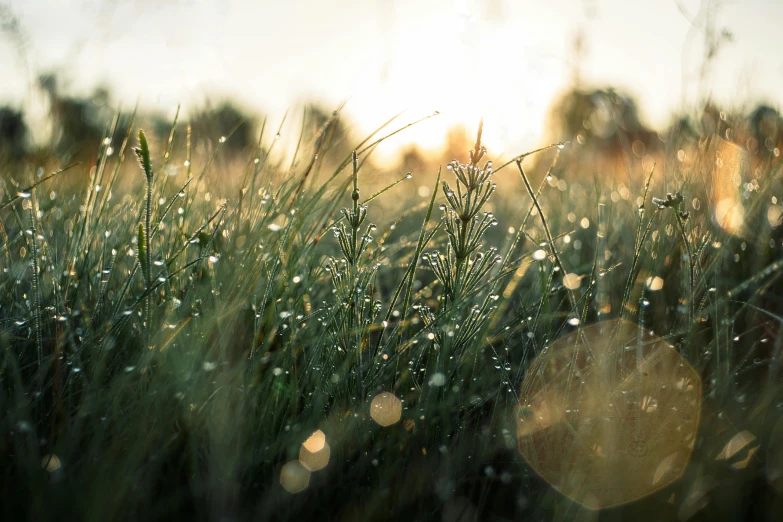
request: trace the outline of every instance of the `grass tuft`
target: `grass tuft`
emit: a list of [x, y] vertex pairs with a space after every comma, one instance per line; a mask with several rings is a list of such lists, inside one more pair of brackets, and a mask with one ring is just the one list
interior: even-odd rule
[[[479, 130], [473, 148], [441, 170], [385, 174], [371, 161], [378, 144], [417, 122], [387, 130], [390, 121], [358, 143], [335, 143], [338, 111], [313, 133], [298, 135], [295, 158], [286, 158], [275, 145], [288, 128], [261, 134], [244, 157], [227, 157], [225, 144], [242, 123], [210, 144], [194, 141], [178, 110], [170, 129], [153, 140], [138, 130], [137, 162], [125, 162], [125, 149], [136, 137], [136, 114], [114, 117], [92, 165], [71, 166], [21, 182], [3, 173], [0, 212], [0, 477], [0, 519], [170, 520], [174, 519], [433, 519], [467, 507], [483, 519], [578, 518], [590, 515], [545, 484], [519, 455], [516, 432], [522, 382], [556, 339], [596, 323], [621, 318], [650, 330], [674, 347], [701, 376], [703, 402], [699, 432], [682, 480], [608, 515], [635, 518], [645, 512], [671, 518], [694, 511], [706, 518], [743, 518], [755, 504], [780, 509], [774, 446], [780, 442], [781, 372], [780, 298], [783, 269], [779, 204], [782, 171], [778, 163], [765, 163], [753, 182], [721, 186], [721, 195], [742, 211], [742, 225], [720, 218], [708, 170], [715, 153], [696, 145], [691, 163], [668, 157], [663, 170], [632, 177], [570, 178], [566, 170], [585, 152], [576, 145], [557, 144], [519, 155], [495, 170]], [[739, 433], [749, 444], [730, 458], [715, 459]], [[549, 168], [522, 167], [522, 160], [534, 154]], [[521, 178], [504, 175], [514, 162]], [[108, 144], [122, 142], [116, 155]]]

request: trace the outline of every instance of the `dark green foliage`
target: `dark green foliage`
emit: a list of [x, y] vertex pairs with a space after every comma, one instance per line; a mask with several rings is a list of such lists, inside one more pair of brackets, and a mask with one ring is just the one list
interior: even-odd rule
[[27, 149], [28, 129], [24, 121], [22, 112], [8, 107], [0, 107], [0, 158], [13, 161], [21, 159]]
[[[4, 178], [0, 226], [0, 519], [82, 520], [455, 519], [455, 513], [475, 513], [477, 519], [574, 519], [590, 515], [546, 486], [518, 456], [515, 426], [520, 384], [533, 358], [558, 336], [585, 324], [621, 316], [650, 328], [673, 345], [701, 375], [704, 399], [701, 431], [683, 479], [650, 497], [601, 515], [611, 519], [674, 518], [691, 510], [704, 519], [774, 518], [782, 506], [772, 486], [766, 451], [777, 442], [775, 429], [783, 402], [780, 383], [783, 252], [780, 222], [775, 222], [781, 199], [780, 165], [769, 161], [759, 175], [733, 186], [744, 213], [742, 228], [729, 232], [716, 220], [709, 182], [695, 164], [678, 166], [634, 192], [612, 179], [557, 182], [562, 170], [555, 163], [540, 181], [512, 160], [493, 170], [479, 139], [466, 164], [456, 161], [445, 184], [435, 172], [415, 173], [432, 192], [420, 205], [393, 204], [407, 175], [370, 197], [363, 196], [375, 137], [354, 145], [333, 171], [316, 161], [336, 120], [313, 115], [322, 127], [301, 140], [297, 162], [265, 162], [276, 136], [269, 133], [242, 160], [239, 191], [209, 184], [207, 172], [215, 156], [190, 155], [190, 134], [171, 129], [166, 147], [151, 147], [142, 131], [136, 153], [140, 164], [123, 165], [125, 146], [110, 156], [102, 139], [94, 172], [65, 183], [66, 173], [17, 185], [28, 189], [13, 192]], [[321, 429], [332, 452], [327, 467], [311, 474], [308, 488], [294, 497], [279, 485], [282, 465], [299, 457], [302, 442]], [[401, 421], [383, 428], [371, 420], [370, 400], [382, 391], [394, 394], [403, 404]], [[761, 449], [738, 469], [739, 458], [715, 460], [723, 448], [741, 429], [753, 433]], [[495, 190], [495, 173], [517, 165], [525, 186], [503, 179], [505, 195]], [[175, 176], [152, 171], [177, 157], [195, 162]], [[581, 150], [550, 147], [537, 153], [547, 161]], [[219, 128], [209, 152], [238, 154], [235, 148], [221, 149]], [[127, 144], [134, 134], [129, 122], [121, 141]], [[184, 134], [186, 152], [171, 146]], [[395, 212], [379, 211], [388, 201]]]

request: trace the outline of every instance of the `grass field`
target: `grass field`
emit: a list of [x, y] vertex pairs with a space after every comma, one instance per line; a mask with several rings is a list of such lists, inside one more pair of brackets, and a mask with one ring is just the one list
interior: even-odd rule
[[[83, 163], [50, 173], [14, 163], [2, 177], [0, 272], [0, 487], [2, 520], [64, 520], [595, 520], [781, 520], [783, 507], [781, 347], [783, 248], [780, 162], [761, 162], [752, 179], [722, 181], [712, 174], [719, 135], [701, 135], [686, 164], [667, 148], [664, 164], [622, 183], [609, 174], [567, 178], [560, 167], [583, 153], [576, 143], [563, 144], [492, 166], [493, 152], [483, 150], [480, 133], [474, 149], [439, 171], [400, 173], [386, 183], [378, 180], [370, 156], [390, 127], [352, 145], [351, 157], [331, 157], [327, 131], [300, 146], [291, 164], [269, 160], [275, 137], [267, 135], [247, 157], [233, 158], [231, 174], [213, 172], [226, 139], [218, 136], [211, 154], [193, 156], [186, 126], [173, 121], [169, 140], [146, 140], [131, 120], [125, 129], [111, 124], [94, 165]], [[642, 326], [672, 345], [701, 378], [701, 420], [683, 476], [639, 500], [601, 512], [586, 509], [549, 486], [520, 454], [518, 435], [522, 383], [533, 360], [559, 337], [617, 317]], [[533, 160], [549, 169], [528, 175], [526, 167]]]

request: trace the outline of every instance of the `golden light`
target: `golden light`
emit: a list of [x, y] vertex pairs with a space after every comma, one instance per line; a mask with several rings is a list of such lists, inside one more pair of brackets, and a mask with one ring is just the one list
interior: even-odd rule
[[563, 278], [563, 283], [566, 288], [570, 290], [576, 290], [581, 286], [581, 282], [582, 276], [574, 273], [567, 273]]
[[286, 463], [282, 468], [280, 474], [280, 483], [283, 488], [290, 493], [294, 494], [305, 490], [309, 485], [311, 472], [299, 460]]
[[712, 196], [714, 207], [714, 218], [719, 226], [732, 235], [738, 235], [742, 233], [745, 223], [745, 210], [741, 200], [740, 187], [744, 178], [748, 163], [747, 158], [747, 152], [740, 147], [726, 140], [720, 140], [717, 144], [715, 151], [716, 157], [712, 180]]
[[745, 210], [741, 203], [732, 198], [725, 198], [717, 201], [715, 208], [715, 218], [718, 224], [726, 231], [734, 235], [739, 234], [742, 230], [745, 220]]
[[[364, 130], [373, 129], [397, 110], [407, 111], [400, 122], [408, 122], [438, 112], [438, 116], [415, 126], [387, 141], [376, 154], [381, 160], [392, 159], [401, 146], [411, 143], [426, 151], [437, 151], [442, 148], [449, 130], [456, 126], [467, 126], [469, 135], [481, 117], [485, 119], [484, 140], [496, 156], [518, 154], [538, 143], [542, 136], [550, 103], [562, 84], [563, 64], [540, 53], [522, 54], [530, 44], [527, 34], [510, 23], [499, 21], [468, 21], [464, 15], [455, 12], [453, 16], [434, 19], [427, 24], [408, 28], [395, 40], [396, 44], [385, 59], [383, 79], [362, 84], [346, 108]], [[524, 56], [520, 61], [509, 61], [510, 54]]]
[[731, 458], [756, 439], [754, 435], [746, 430], [743, 430], [735, 435], [724, 447], [718, 456], [716, 460], [727, 460]]
[[751, 460], [755, 454], [761, 447], [757, 445], [749, 449], [744, 459], [737, 461], [732, 464], [732, 468], [737, 469], [743, 469], [747, 468]]
[[400, 420], [402, 411], [402, 403], [394, 394], [387, 392], [382, 392], [374, 397], [370, 406], [370, 416], [379, 425], [385, 427], [391, 426]]
[[54, 472], [60, 469], [62, 465], [61, 461], [57, 455], [53, 454], [48, 454], [43, 457], [41, 463], [41, 467], [48, 472]]
[[783, 223], [783, 206], [773, 204], [768, 207], [767, 214], [767, 218], [770, 225], [772, 228], [779, 226]]
[[313, 453], [316, 453], [322, 449], [323, 449], [326, 444], [326, 440], [325, 435], [321, 430], [317, 430], [302, 444], [303, 448], [304, 448]]
[[664, 281], [661, 277], [655, 276], [651, 276], [645, 279], [645, 284], [649, 291], [657, 291], [662, 289], [664, 285]]
[[301, 445], [299, 456], [299, 460], [306, 468], [312, 472], [322, 469], [328, 465], [330, 458], [330, 447], [326, 442], [325, 435], [321, 430], [317, 430]]
[[523, 382], [519, 414], [517, 419], [519, 448], [524, 458], [539, 475], [566, 496], [591, 509], [602, 509], [626, 503], [650, 494], [680, 477], [690, 457], [699, 421], [701, 401], [701, 383], [698, 375], [672, 346], [633, 324], [622, 320], [613, 320], [589, 326], [555, 341], [533, 362]]

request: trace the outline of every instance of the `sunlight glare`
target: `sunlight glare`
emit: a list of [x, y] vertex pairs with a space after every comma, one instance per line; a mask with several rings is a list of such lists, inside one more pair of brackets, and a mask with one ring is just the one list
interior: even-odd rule
[[409, 29], [399, 41], [389, 61], [388, 74], [384, 80], [361, 89], [366, 94], [353, 97], [349, 103], [349, 110], [363, 129], [369, 129], [390, 117], [393, 109], [405, 110], [405, 116], [399, 121], [406, 123], [437, 112], [438, 116], [407, 130], [384, 144], [378, 152], [382, 160], [390, 160], [401, 145], [413, 143], [425, 151], [435, 151], [444, 146], [448, 129], [462, 125], [471, 131], [481, 118], [485, 119], [484, 140], [497, 156], [503, 153], [517, 154], [541, 140], [548, 106], [561, 83], [562, 64], [538, 54], [518, 59], [529, 46], [525, 34], [506, 22], [479, 21], [468, 18], [456, 8], [453, 17], [435, 20]]

